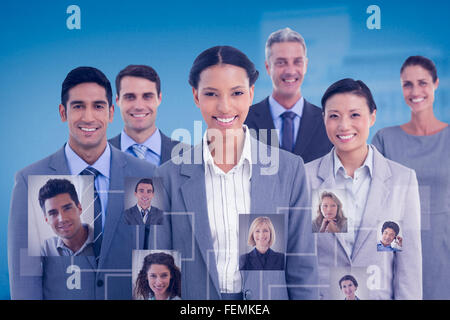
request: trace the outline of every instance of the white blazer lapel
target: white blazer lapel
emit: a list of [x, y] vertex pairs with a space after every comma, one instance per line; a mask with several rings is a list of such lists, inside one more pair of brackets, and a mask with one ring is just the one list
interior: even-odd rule
[[[373, 175], [369, 192], [360, 227], [356, 236], [354, 248], [353, 247], [352, 259], [355, 259], [358, 252], [372, 232], [377, 232], [377, 222], [381, 212], [385, 207], [385, 203], [390, 191], [390, 184], [386, 181], [392, 176], [391, 171], [385, 158], [374, 148]], [[376, 248], [376, 243], [371, 244]]]

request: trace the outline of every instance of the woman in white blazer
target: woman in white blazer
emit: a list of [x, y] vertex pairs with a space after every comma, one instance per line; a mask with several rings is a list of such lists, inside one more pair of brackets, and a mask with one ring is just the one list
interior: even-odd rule
[[[323, 115], [327, 134], [334, 147], [330, 153], [306, 165], [306, 170], [313, 192], [339, 190], [346, 195], [346, 212], [349, 219], [348, 232], [344, 234], [332, 233], [316, 234], [320, 281], [320, 298], [325, 299], [333, 298], [330, 288], [330, 281], [335, 275], [336, 270], [347, 269], [352, 272], [358, 270], [368, 276], [364, 284], [367, 299], [422, 299], [422, 284], [420, 224], [420, 206], [416, 173], [412, 170], [385, 158], [372, 146], [367, 144], [370, 128], [376, 121], [376, 105], [368, 87], [361, 80], [343, 79], [331, 85], [326, 91], [322, 99]], [[377, 252], [377, 243], [381, 236], [381, 225], [386, 221], [396, 221], [403, 230], [403, 252]]]

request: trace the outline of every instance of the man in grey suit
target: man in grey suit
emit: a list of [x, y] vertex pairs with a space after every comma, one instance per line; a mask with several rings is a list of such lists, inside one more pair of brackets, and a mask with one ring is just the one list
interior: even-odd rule
[[129, 208], [125, 212], [125, 220], [128, 224], [133, 225], [148, 225], [161, 224], [163, 217], [163, 212], [156, 207], [151, 205], [154, 194], [154, 187], [152, 179], [148, 178], [143, 178], [138, 181], [136, 185], [134, 194], [137, 200], [137, 204]]
[[[265, 143], [280, 147], [302, 157], [305, 163], [312, 161], [328, 153], [331, 149], [332, 145], [327, 137], [320, 108], [308, 102], [302, 95], [301, 88], [307, 69], [308, 62], [306, 45], [302, 36], [289, 28], [285, 28], [272, 33], [267, 40], [265, 52], [266, 56], [265, 67], [272, 80], [273, 90], [271, 95], [255, 105], [251, 106], [245, 124], [250, 128], [256, 130], [257, 138]], [[275, 129], [280, 133], [276, 133]]]
[[[143, 247], [144, 237], [142, 230], [128, 226], [123, 219], [124, 204], [123, 195], [125, 177], [140, 176], [152, 176], [155, 168], [153, 165], [125, 154], [107, 143], [106, 132], [107, 126], [113, 119], [114, 109], [110, 82], [100, 70], [90, 67], [80, 67], [69, 72], [62, 85], [61, 100], [58, 111], [62, 121], [68, 123], [69, 131], [69, 141], [55, 153], [23, 169], [16, 174], [12, 196], [8, 230], [8, 259], [11, 295], [12, 299], [131, 299], [131, 276], [127, 275], [131, 267], [131, 251]], [[33, 175], [79, 175], [91, 175], [94, 185], [94, 211], [96, 215], [94, 229], [94, 256], [54, 257], [36, 257], [28, 256], [27, 248], [28, 244], [27, 234], [28, 226], [27, 212], [28, 176]]]
[[124, 122], [124, 127], [121, 133], [109, 140], [112, 145], [123, 151], [139, 158], [144, 159], [157, 166], [162, 164], [171, 158], [172, 151], [180, 142], [171, 139], [164, 134], [155, 125], [157, 111], [162, 99], [160, 80], [159, 76], [152, 67], [144, 65], [129, 65], [118, 73], [115, 81], [117, 94], [116, 99], [116, 103], [120, 107], [122, 118]]

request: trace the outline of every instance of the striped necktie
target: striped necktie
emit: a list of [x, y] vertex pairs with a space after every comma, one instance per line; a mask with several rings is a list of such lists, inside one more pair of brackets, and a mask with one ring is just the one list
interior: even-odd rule
[[146, 153], [148, 149], [145, 145], [135, 144], [132, 146], [133, 151], [138, 158], [141, 159], [145, 160], [146, 158]]
[[102, 240], [102, 207], [98, 191], [96, 189], [95, 184], [95, 180], [101, 173], [94, 168], [89, 166], [80, 173], [80, 175], [89, 175], [94, 177], [94, 235], [94, 252], [97, 259], [99, 259]]

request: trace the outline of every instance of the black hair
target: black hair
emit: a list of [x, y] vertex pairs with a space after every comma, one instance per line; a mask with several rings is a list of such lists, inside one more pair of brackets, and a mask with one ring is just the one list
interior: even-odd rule
[[358, 288], [358, 284], [356, 279], [351, 275], [344, 275], [339, 281], [339, 286], [341, 290], [342, 288], [341, 283], [344, 281], [348, 281], [348, 280], [352, 281], [352, 282], [356, 288], [357, 286]]
[[381, 233], [383, 233], [386, 228], [390, 228], [394, 231], [396, 236], [399, 234], [400, 229], [397, 223], [396, 223], [392, 221], [385, 221], [382, 227]]
[[429, 72], [432, 78], [434, 84], [438, 78], [437, 74], [437, 70], [435, 65], [433, 61], [425, 57], [421, 56], [409, 56], [405, 61], [402, 66], [400, 70], [400, 74], [402, 74], [405, 68], [409, 66], [416, 66], [416, 65], [420, 66]]
[[138, 186], [138, 185], [142, 183], [146, 184], [150, 184], [152, 187], [153, 190], [154, 188], [152, 179], [148, 178], [144, 178], [140, 180], [139, 180], [135, 187], [135, 192], [137, 192]]
[[204, 51], [197, 56], [191, 68], [189, 76], [189, 84], [197, 90], [201, 72], [210, 67], [215, 65], [226, 64], [232, 65], [243, 68], [247, 73], [249, 80], [249, 85], [252, 86], [256, 81], [260, 73], [256, 69], [252, 61], [241, 51], [231, 46], [215, 46]]
[[144, 65], [128, 65], [127, 67], [120, 71], [115, 80], [116, 91], [118, 96], [120, 95], [121, 83], [122, 78], [126, 76], [130, 76], [144, 78], [150, 81], [155, 83], [156, 89], [158, 96], [160, 95], [161, 89], [160, 79], [156, 71], [152, 67]]
[[76, 205], [80, 204], [79, 203], [78, 195], [74, 186], [69, 180], [65, 179], [51, 179], [46, 182], [46, 184], [40, 188], [39, 193], [39, 203], [45, 215], [45, 201], [56, 196], [60, 194], [68, 193]]
[[112, 105], [112, 90], [111, 85], [109, 81], [105, 75], [99, 70], [93, 67], [77, 67], [69, 72], [64, 80], [62, 85], [61, 96], [61, 103], [66, 109], [66, 105], [69, 98], [69, 91], [74, 87], [80, 84], [85, 83], [96, 83], [104, 88], [106, 93], [106, 97], [110, 108]]
[[377, 107], [370, 90], [364, 82], [360, 80], [356, 80], [349, 78], [345, 78], [334, 83], [327, 89], [323, 96], [321, 101], [322, 107], [322, 111], [325, 112], [325, 107], [327, 100], [331, 97], [336, 94], [350, 93], [355, 95], [360, 96], [365, 98], [371, 114], [377, 109]]

